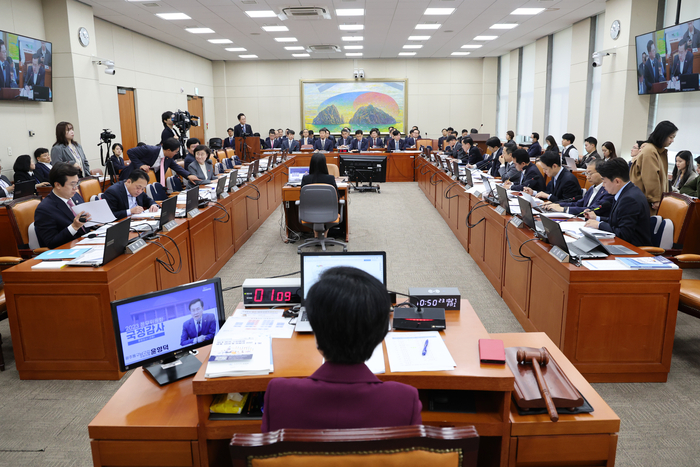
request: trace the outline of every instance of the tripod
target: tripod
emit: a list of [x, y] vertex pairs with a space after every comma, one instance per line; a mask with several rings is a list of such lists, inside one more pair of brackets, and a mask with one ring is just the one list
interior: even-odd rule
[[[101, 164], [105, 169], [105, 173], [109, 175], [111, 180], [113, 184], [118, 181], [118, 177], [115, 170], [113, 162], [109, 156], [109, 152], [111, 145], [111, 139], [101, 140], [101, 142], [97, 144], [100, 149]], [[105, 192], [106, 179], [105, 175], [102, 182], [102, 192]], [[108, 155], [105, 160], [104, 153], [104, 146], [102, 145], [106, 145]], [[85, 176], [89, 176], [86, 173]]]

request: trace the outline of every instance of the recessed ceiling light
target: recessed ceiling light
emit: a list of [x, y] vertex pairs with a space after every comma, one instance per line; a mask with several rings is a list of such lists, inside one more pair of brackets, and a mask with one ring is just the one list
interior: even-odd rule
[[235, 52], [243, 52], [247, 51], [247, 49], [240, 47], [234, 47], [230, 48], [225, 48], [226, 51]]
[[363, 49], [363, 45], [347, 45], [343, 47], [345, 48], [343, 49], [350, 50], [361, 50]]
[[277, 15], [274, 11], [270, 10], [256, 10], [252, 11], [245, 11], [245, 12], [249, 17], [254, 18], [259, 18], [276, 17]]
[[306, 49], [302, 46], [287, 46], [286, 45], [285, 50], [291, 51], [295, 51], [304, 50]]
[[190, 33], [197, 34], [206, 34], [215, 33], [215, 31], [209, 28], [186, 28], [185, 30]]
[[336, 9], [336, 15], [339, 16], [363, 16], [364, 14], [364, 9]]
[[465, 45], [464, 45], [460, 48], [465, 49], [477, 49], [482, 47], [482, 45], [478, 45], [469, 44]]
[[258, 56], [253, 54], [249, 54], [245, 55], [239, 55], [240, 58], [258, 58]]
[[496, 39], [499, 36], [477, 36], [473, 39], [475, 40], [480, 41], [487, 41]]
[[345, 55], [349, 57], [363, 56], [363, 53], [361, 52], [353, 52], [351, 53], [346, 53]]
[[275, 41], [280, 42], [297, 42], [297, 38], [293, 37], [278, 37], [280, 38], [275, 38]]
[[404, 44], [403, 49], [419, 49], [423, 47], [423, 45], [405, 45]]
[[344, 41], [363, 41], [363, 36], [343, 36], [341, 39]]
[[536, 15], [540, 13], [546, 9], [544, 8], [518, 8], [512, 12], [511, 15]]
[[465, 56], [470, 54], [470, 52], [454, 52], [450, 54], [454, 56]]
[[296, 54], [292, 54], [293, 57], [310, 57], [310, 54], [306, 53], [300, 53]]
[[339, 29], [345, 31], [357, 31], [362, 30], [364, 29], [364, 25], [339, 25]]
[[435, 30], [440, 28], [442, 24], [419, 24], [417, 25], [416, 25], [415, 29], [424, 30]]
[[267, 32], [282, 32], [289, 31], [289, 29], [285, 26], [263, 26], [262, 29]]
[[412, 56], [416, 55], [416, 52], [401, 52], [397, 55], [402, 56]]
[[518, 24], [516, 23], [498, 23], [491, 26], [490, 29], [512, 29], [518, 26]]
[[456, 9], [454, 8], [427, 8], [424, 13], [426, 15], [450, 15]]
[[231, 44], [232, 42], [231, 40], [227, 39], [209, 39], [208, 42], [215, 44]]
[[192, 18], [183, 13], [158, 13], [156, 15], [165, 20], [188, 20]]
[[410, 41], [423, 41], [428, 40], [432, 37], [430, 36], [409, 36], [408, 39]]

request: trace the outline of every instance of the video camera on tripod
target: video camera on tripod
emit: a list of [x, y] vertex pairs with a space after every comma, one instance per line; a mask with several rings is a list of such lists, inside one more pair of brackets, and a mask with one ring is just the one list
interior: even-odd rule
[[178, 111], [173, 113], [172, 118], [174, 125], [179, 131], [183, 138], [191, 126], [199, 126], [199, 117], [191, 115], [188, 111], [182, 111], [178, 109]]
[[[115, 181], [116, 171], [110, 157], [110, 149], [112, 140], [117, 136], [108, 129], [103, 129], [103, 131], [100, 135], [100, 143], [98, 143], [98, 147], [100, 147], [100, 154], [102, 166], [106, 168], [105, 173], [109, 175], [113, 184]], [[104, 177], [102, 183], [102, 191], [104, 192], [106, 177]], [[105, 145], [107, 154], [105, 159], [103, 144]]]

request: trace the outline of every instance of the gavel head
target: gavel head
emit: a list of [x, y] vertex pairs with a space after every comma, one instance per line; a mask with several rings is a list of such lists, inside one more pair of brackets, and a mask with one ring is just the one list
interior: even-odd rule
[[547, 352], [543, 348], [533, 351], [528, 351], [521, 349], [517, 351], [516, 358], [519, 363], [532, 363], [533, 360], [535, 360], [542, 366], [546, 366], [549, 360], [549, 356]]

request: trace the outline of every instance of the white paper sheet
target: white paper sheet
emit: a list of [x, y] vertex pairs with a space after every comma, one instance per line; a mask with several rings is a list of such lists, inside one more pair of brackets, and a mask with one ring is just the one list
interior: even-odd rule
[[251, 317], [266, 318], [282, 318], [284, 311], [281, 309], [264, 309], [236, 309], [231, 317], [236, 318], [247, 318]]
[[104, 245], [105, 243], [105, 237], [103, 236], [98, 236], [100, 237], [90, 238], [85, 238], [76, 244], [77, 246], [88, 245]]
[[160, 208], [159, 210], [155, 212], [151, 212], [147, 210], [146, 210], [139, 214], [132, 214], [131, 217], [132, 220], [143, 219], [148, 219], [159, 218], [160, 216]]
[[[449, 371], [454, 369], [456, 365], [439, 332], [435, 331], [425, 332], [390, 332], [385, 339], [391, 372]], [[425, 354], [423, 356], [426, 340], [428, 344]]]
[[370, 359], [365, 362], [366, 366], [375, 374], [383, 374], [386, 372], [383, 347], [381, 342], [375, 349]]
[[550, 211], [552, 212], [548, 212], [540, 213], [541, 216], [545, 216], [551, 219], [565, 219], [574, 218], [575, 216], [571, 214], [562, 212], [556, 212]]
[[109, 206], [106, 200], [102, 199], [97, 201], [88, 202], [77, 205], [74, 209], [75, 213], [84, 212], [91, 214], [91, 220], [84, 225], [87, 227], [91, 227], [98, 224], [111, 222], [116, 220], [116, 219]]
[[603, 270], [607, 271], [618, 270], [630, 270], [627, 266], [620, 262], [615, 260], [583, 260], [582, 265], [590, 270]]

